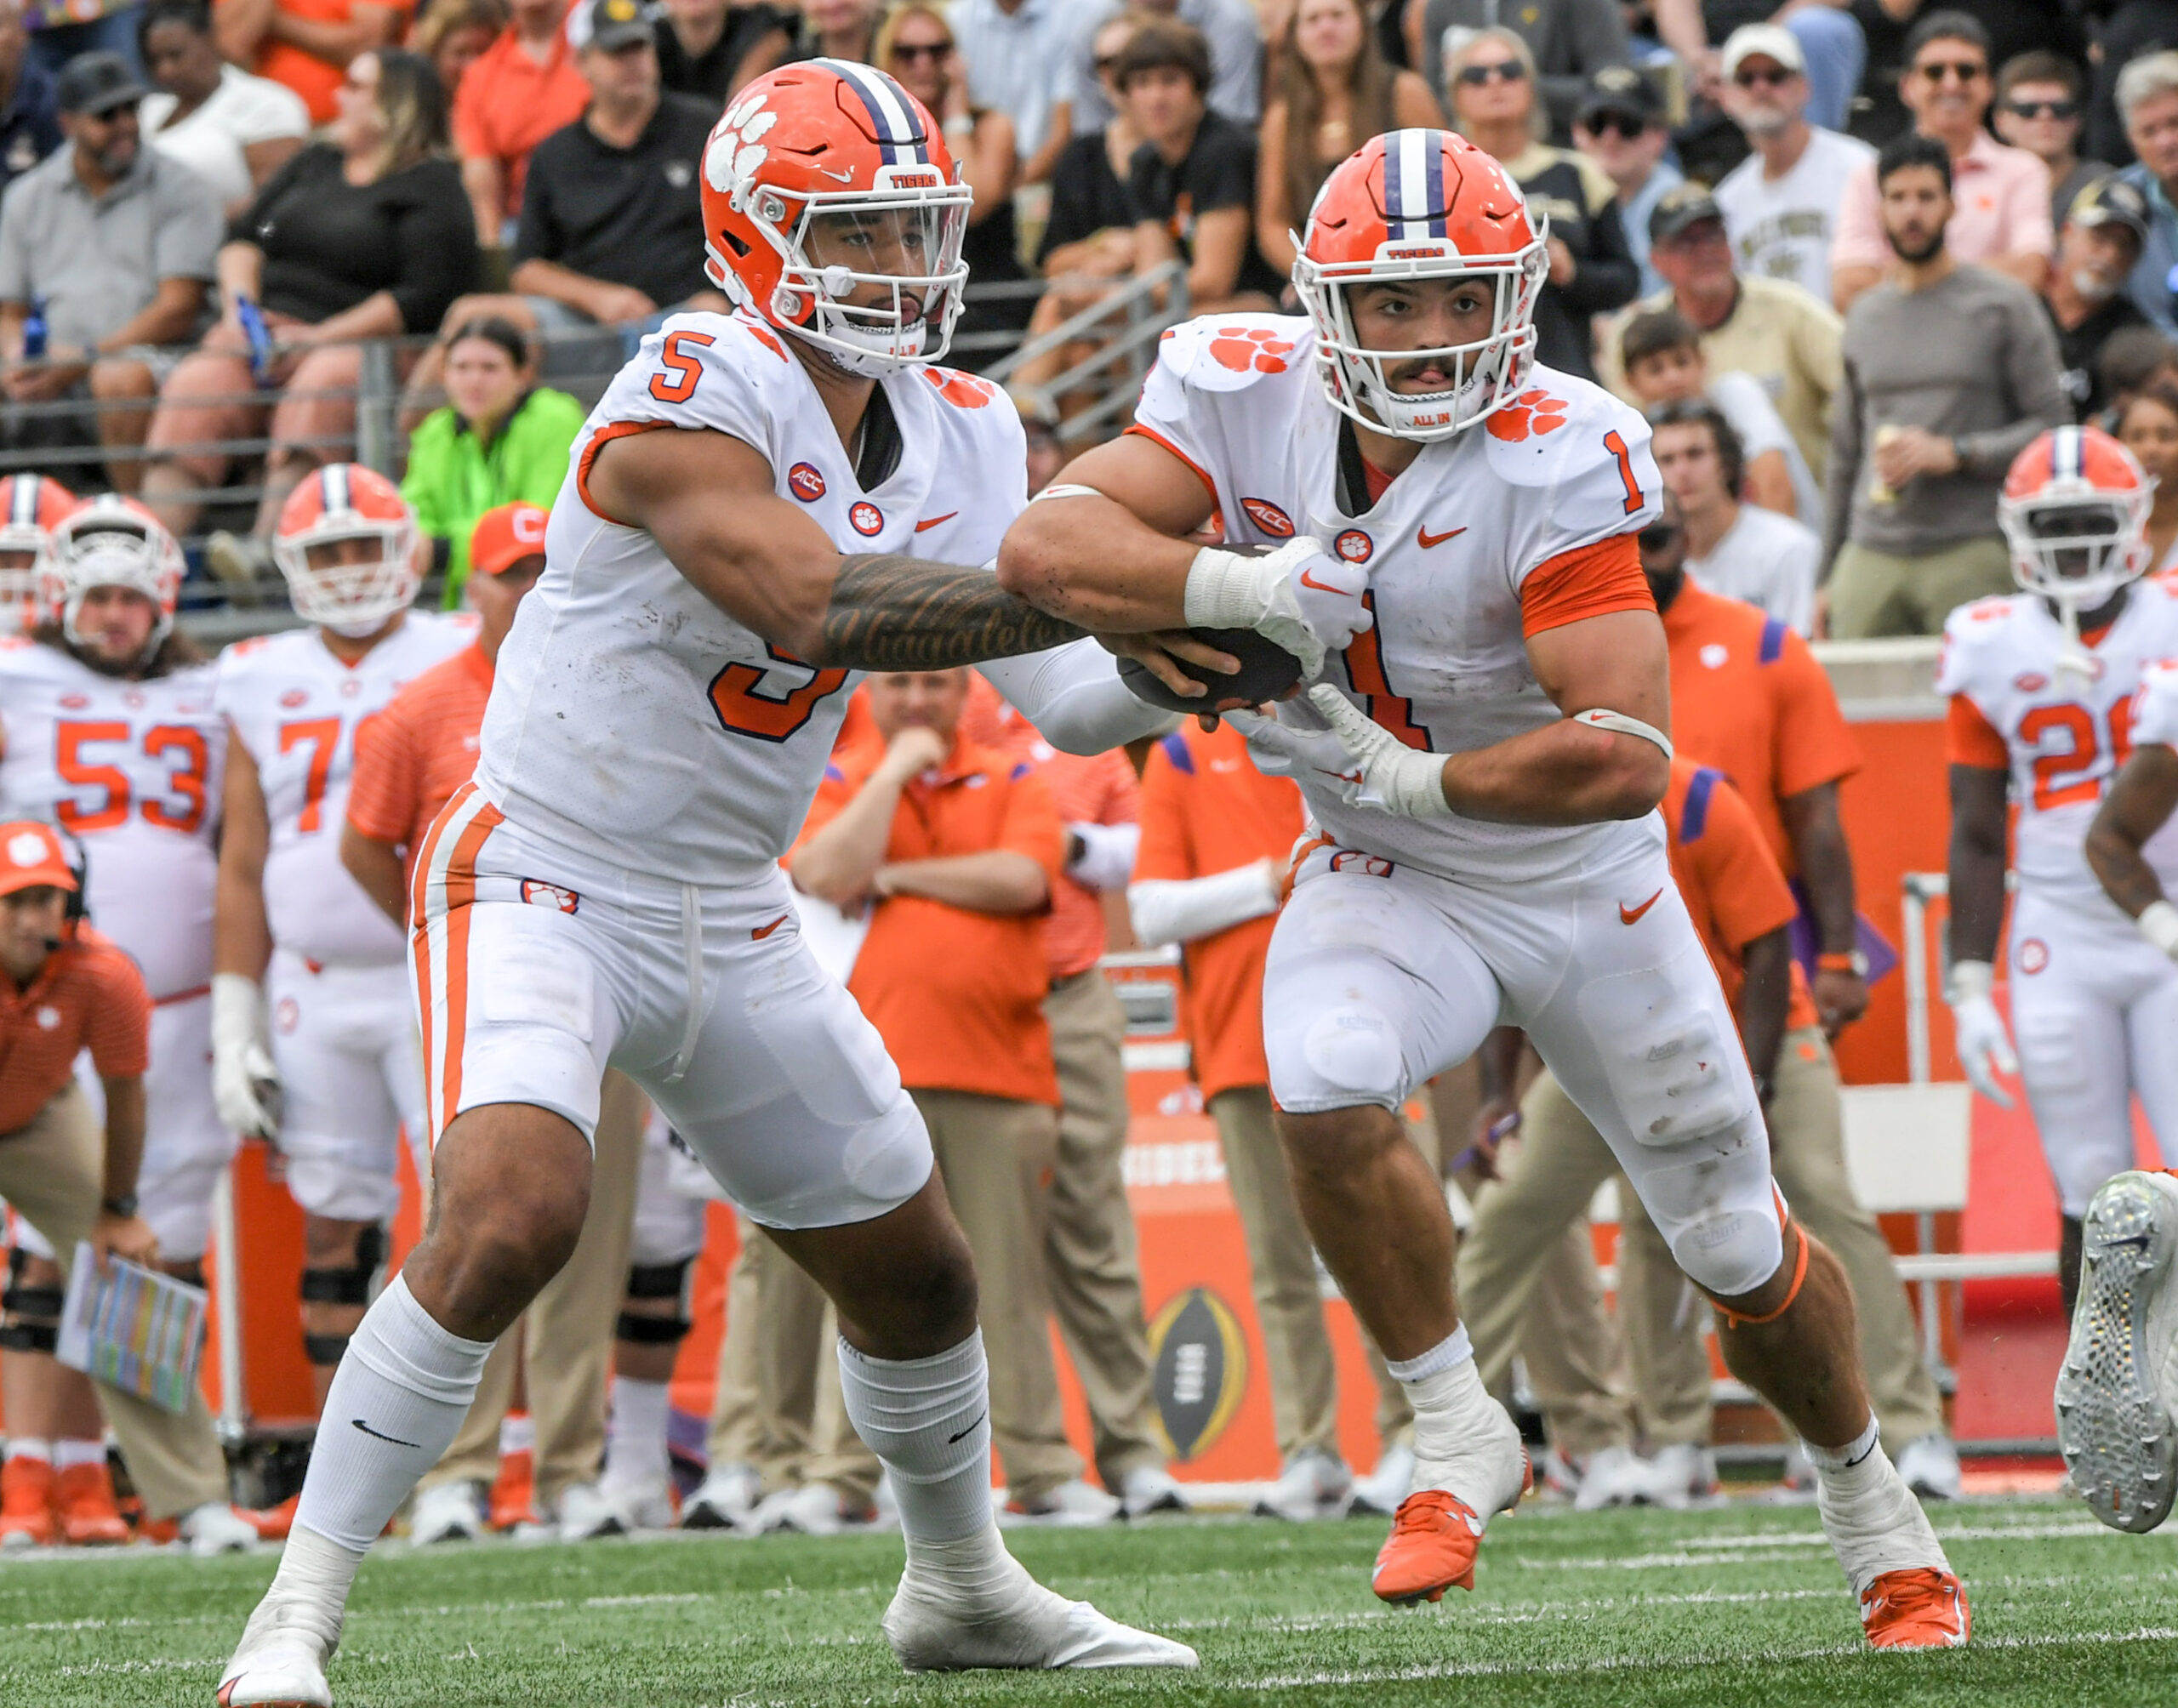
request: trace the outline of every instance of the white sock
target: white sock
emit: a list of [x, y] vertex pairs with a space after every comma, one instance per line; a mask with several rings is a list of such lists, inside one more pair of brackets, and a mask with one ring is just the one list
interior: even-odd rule
[[952, 1348], [927, 1358], [893, 1361], [867, 1357], [841, 1339], [838, 1352], [847, 1415], [859, 1437], [891, 1472], [911, 1561], [917, 1557], [917, 1543], [947, 1543], [979, 1538], [993, 1526], [989, 1455], [989, 1379], [983, 1341], [978, 1330]]
[[668, 1434], [670, 1383], [614, 1377], [603, 1480], [624, 1487], [652, 1485], [667, 1477], [670, 1472]]
[[443, 1456], [467, 1414], [493, 1344], [455, 1336], [431, 1319], [397, 1275], [368, 1311], [343, 1358], [328, 1391], [295, 1523], [359, 1554], [369, 1546], [419, 1479]]
[[1485, 1520], [1509, 1500], [1511, 1491], [1495, 1487], [1475, 1449], [1480, 1443], [1513, 1429], [1508, 1416], [1480, 1382], [1467, 1330], [1462, 1326], [1439, 1345], [1415, 1358], [1387, 1364], [1406, 1392], [1414, 1413], [1413, 1450], [1417, 1459], [1417, 1489], [1443, 1488]]
[[105, 1466], [107, 1457], [105, 1447], [102, 1440], [64, 1440], [54, 1443], [54, 1463], [57, 1471], [65, 1471], [83, 1465]]
[[9, 1438], [5, 1449], [4, 1460], [10, 1462], [19, 1460], [33, 1460], [51, 1465], [54, 1455], [54, 1444], [52, 1441], [26, 1438]]
[[365, 1551], [348, 1548], [298, 1522], [283, 1546], [275, 1579], [247, 1625], [237, 1654], [248, 1654], [267, 1641], [282, 1637], [299, 1638], [315, 1644], [327, 1658], [336, 1648], [343, 1621], [345, 1600]]
[[513, 1413], [504, 1417], [499, 1428], [499, 1449], [502, 1456], [522, 1453], [533, 1453], [535, 1440], [535, 1427], [533, 1417], [526, 1413]]
[[1875, 1451], [1879, 1441], [1879, 1426], [1872, 1415], [1863, 1431], [1852, 1441], [1838, 1449], [1825, 1449], [1803, 1438], [1802, 1446], [1819, 1474], [1844, 1472], [1862, 1466]]

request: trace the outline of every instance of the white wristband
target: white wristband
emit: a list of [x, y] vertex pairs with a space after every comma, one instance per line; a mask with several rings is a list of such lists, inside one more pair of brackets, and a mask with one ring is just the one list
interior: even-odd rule
[[2178, 961], [2178, 907], [2167, 899], [2158, 899], [2148, 906], [2137, 918], [2136, 925], [2141, 935], [2166, 957]]
[[1049, 499], [1089, 496], [1101, 498], [1106, 496], [1098, 489], [1082, 484], [1056, 483], [1047, 486], [1031, 496], [1028, 501], [1031, 504]]
[[1956, 960], [1952, 965], [1945, 993], [1946, 1000], [1954, 1007], [1964, 1002], [1991, 997], [1993, 989], [1994, 971], [1992, 962], [1981, 960]]
[[1594, 709], [1577, 715], [1574, 720], [1596, 727], [1636, 737], [1649, 741], [1661, 749], [1668, 759], [1673, 757], [1674, 750], [1668, 736], [1648, 723], [1606, 709]]
[[1183, 617], [1190, 628], [1253, 629], [1263, 615], [1263, 601], [1256, 584], [1257, 565], [1253, 560], [1214, 547], [1203, 547], [1191, 562], [1184, 589]]

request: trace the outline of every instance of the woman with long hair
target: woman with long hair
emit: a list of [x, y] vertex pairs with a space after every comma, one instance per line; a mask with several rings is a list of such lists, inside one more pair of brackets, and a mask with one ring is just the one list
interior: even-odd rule
[[2147, 531], [2152, 551], [2151, 572], [2160, 574], [2178, 569], [2178, 388], [2166, 379], [2154, 379], [2124, 401], [2113, 423], [2113, 431], [2157, 484]]
[[408, 46], [430, 60], [439, 76], [451, 113], [465, 71], [491, 47], [510, 22], [505, 0], [432, 0], [416, 24]]
[[1360, 0], [1300, 0], [1287, 24], [1277, 51], [1276, 92], [1264, 111], [1257, 175], [1256, 221], [1257, 245], [1271, 268], [1289, 275], [1297, 254], [1292, 236], [1303, 225], [1320, 186], [1331, 169], [1371, 139], [1395, 128], [1442, 127], [1442, 113], [1426, 83], [1417, 74], [1386, 64]]

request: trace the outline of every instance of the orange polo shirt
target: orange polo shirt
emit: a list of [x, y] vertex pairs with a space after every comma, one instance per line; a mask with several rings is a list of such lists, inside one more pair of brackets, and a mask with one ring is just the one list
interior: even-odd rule
[[[1283, 862], [1304, 829], [1305, 811], [1299, 789], [1290, 778], [1266, 777], [1254, 767], [1243, 737], [1228, 723], [1206, 734], [1191, 723], [1152, 748], [1140, 784], [1142, 835], [1135, 875], [1138, 880], [1183, 880], [1228, 872], [1268, 857]], [[1275, 915], [1264, 915], [1183, 946], [1183, 974], [1194, 1073], [1206, 1098], [1234, 1088], [1268, 1085], [1261, 1013], [1263, 968]]]
[[[254, 65], [245, 69], [288, 87], [305, 101], [312, 124], [324, 124], [336, 115], [335, 96], [345, 78], [345, 69], [294, 44], [266, 36], [260, 43]], [[277, 9], [300, 20], [325, 24], [346, 24], [353, 15], [352, 0], [277, 0]], [[407, 0], [373, 0], [407, 16], [412, 9]], [[397, 45], [408, 32], [405, 21], [395, 26], [391, 40]]]
[[[1670, 869], [1734, 1011], [1744, 983], [1742, 951], [1747, 944], [1789, 925], [1797, 915], [1797, 904], [1748, 804], [1720, 771], [1676, 756], [1662, 809], [1667, 823]], [[1788, 1032], [1821, 1023], [1798, 964], [1791, 966], [1791, 992], [1786, 1023]]]
[[500, 166], [505, 193], [502, 215], [511, 219], [518, 214], [530, 154], [545, 137], [584, 117], [591, 92], [576, 66], [563, 31], [555, 31], [550, 57], [540, 65], [522, 46], [510, 26], [462, 75], [450, 122], [456, 151], [463, 158], [492, 158]]
[[429, 828], [448, 800], [473, 774], [479, 750], [479, 736], [495, 672], [479, 646], [471, 646], [411, 680], [379, 712], [365, 720], [357, 731], [346, 818], [362, 836], [406, 849], [405, 876], [413, 876], [413, 863]]
[[[909, 1088], [955, 1090], [1057, 1106], [1060, 1100], [1049, 1032], [1041, 1008], [1049, 984], [1041, 914], [996, 916], [919, 897], [896, 896], [877, 902], [847, 987], [876, 1028]], [[946, 760], [903, 790], [884, 856], [888, 863], [1006, 849], [1036, 861], [1056, 885], [1063, 852], [1063, 833], [1049, 790], [1029, 765], [957, 737]], [[802, 844], [851, 802], [883, 758], [882, 744], [862, 742], [834, 754], [787, 865]]]
[[1798, 869], [1780, 804], [1782, 799], [1850, 776], [1861, 767], [1861, 755], [1827, 678], [1806, 644], [1790, 629], [1753, 606], [1702, 589], [1689, 578], [1663, 618], [1668, 644], [1673, 746], [1681, 755], [1723, 771], [1753, 813], [1779, 865], [1788, 878]]
[[105, 1079], [141, 1075], [149, 1068], [151, 999], [134, 959], [86, 923], [77, 927], [73, 939], [53, 954], [29, 988], [17, 990], [12, 980], [0, 975], [0, 1137], [27, 1125], [54, 1096], [73, 1081], [75, 1059], [88, 1047], [97, 1073]]

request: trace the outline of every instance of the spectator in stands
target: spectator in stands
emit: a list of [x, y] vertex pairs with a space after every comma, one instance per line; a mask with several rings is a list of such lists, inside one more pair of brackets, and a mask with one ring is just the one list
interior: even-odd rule
[[1874, 149], [1854, 137], [1813, 124], [1807, 119], [1808, 85], [1799, 41], [1789, 31], [1766, 23], [1737, 28], [1727, 40], [1722, 55], [1722, 105], [1745, 136], [1753, 152], [1719, 182], [1714, 191], [1742, 273], [1790, 281], [1827, 305], [1832, 301], [1831, 256], [1845, 182], [1855, 168], [1873, 159]]
[[1019, 388], [1010, 394], [1022, 420], [1027, 447], [1027, 492], [1031, 498], [1053, 481], [1069, 459], [1069, 453], [1059, 436], [1060, 418], [1052, 402]]
[[311, 127], [308, 114], [299, 97], [281, 84], [245, 72], [220, 58], [207, 0], [151, 0], [143, 11], [140, 36], [142, 59], [156, 92], [145, 96], [138, 112], [142, 135], [151, 145], [191, 169], [213, 190], [227, 217], [241, 215], [271, 176], [303, 146]]
[[1807, 110], [1814, 122], [1828, 129], [1843, 130], [1867, 60], [1867, 39], [1851, 10], [1827, 0], [1770, 9], [1765, 3], [1749, 6], [1745, 0], [1655, 0], [1659, 36], [1690, 71], [1695, 93], [1709, 104], [1720, 104], [1725, 77], [1722, 55], [1716, 45], [1742, 25], [1766, 20], [1782, 26], [1796, 38], [1808, 87]]
[[[2049, 169], [2033, 154], [1995, 142], [1983, 128], [1991, 95], [1987, 31], [1973, 18], [1958, 11], [1939, 11], [1923, 17], [1908, 38], [1908, 67], [1900, 88], [1915, 118], [1915, 133], [1944, 145], [1958, 190], [1946, 248], [1955, 260], [1988, 266], [2038, 290], [2045, 278], [2054, 243]], [[1832, 259], [1833, 301], [1841, 312], [1881, 279], [1893, 265], [1873, 162], [1856, 168], [1846, 183]]]
[[1329, 171], [1372, 138], [1396, 128], [1441, 127], [1444, 119], [1428, 85], [1417, 74], [1384, 64], [1360, 0], [1300, 0], [1280, 42], [1274, 90], [1264, 113], [1255, 214], [1256, 244], [1272, 270], [1289, 276], [1297, 254], [1292, 235], [1304, 225], [1316, 194]]
[[2142, 191], [2152, 214], [2148, 238], [2130, 282], [2135, 303], [2154, 325], [2167, 333], [2178, 332], [2178, 287], [2173, 287], [2173, 275], [2178, 266], [2178, 49], [2149, 54], [2127, 65], [2116, 78], [2116, 99], [2136, 162], [2124, 171], [2123, 178]]
[[463, 585], [470, 572], [469, 538], [483, 514], [519, 503], [549, 510], [565, 477], [568, 452], [587, 413], [572, 396], [536, 383], [533, 353], [521, 330], [504, 319], [480, 316], [460, 322], [448, 341], [442, 379], [449, 401], [424, 420], [412, 436], [402, 493], [414, 512], [419, 530], [433, 542], [434, 565], [446, 575], [445, 605], [453, 609], [463, 603]]
[[801, 9], [801, 30], [794, 49], [787, 56], [791, 59], [824, 57], [869, 63], [883, 9], [882, 0], [806, 0]]
[[[1023, 184], [1052, 179], [1055, 196], [1062, 186], [1052, 172], [1074, 129], [1065, 87], [1075, 25], [1070, 8], [1062, 0], [964, 0], [952, 9], [967, 68], [970, 99], [977, 106], [1004, 112], [1012, 122]], [[1102, 50], [1092, 42], [1092, 67], [1103, 85]]]
[[[2115, 85], [2127, 66], [2178, 47], [2178, 19], [2174, 19], [2168, 0], [2117, 0], [2095, 32], [2092, 83], [2082, 148], [2086, 155], [2122, 166], [2130, 163], [2135, 150]], [[2099, 6], [2084, 9], [2094, 14], [2105, 9]]]
[[1536, 98], [1534, 60], [1523, 37], [1508, 28], [1493, 27], [1474, 33], [1446, 61], [1446, 98], [1455, 129], [1502, 164], [1533, 206], [1548, 214], [1549, 269], [1536, 310], [1538, 361], [1582, 378], [1594, 378], [1590, 319], [1628, 303], [1638, 291], [1639, 271], [1628, 250], [1611, 178], [1588, 157], [1537, 140], [1542, 117]]
[[2112, 335], [2147, 323], [2127, 292], [2127, 282], [2147, 240], [2149, 214], [2146, 199], [2137, 187], [2112, 175], [2082, 189], [2060, 227], [2057, 255], [2041, 296], [2057, 340], [2065, 388], [2076, 419], [2085, 423], [2108, 404], [2100, 381], [2100, 356]]
[[1627, 384], [1644, 411], [1654, 412], [1668, 404], [1707, 401], [1722, 413], [1740, 441], [1743, 473], [1738, 489], [1749, 503], [1816, 527], [1823, 516], [1821, 491], [1792, 436], [1759, 383], [1746, 373], [1730, 371], [1711, 376], [1697, 332], [1677, 310], [1665, 309], [1639, 312], [1626, 326], [1618, 346]]
[[2141, 391], [2159, 382], [2178, 387], [2178, 343], [2152, 325], [2134, 327], [2112, 334], [2105, 344], [2096, 363], [2097, 376], [2105, 403], [2105, 424], [2114, 419]]
[[345, 75], [356, 58], [398, 43], [409, 6], [407, 0], [217, 0], [213, 25], [221, 55], [229, 61], [288, 88], [303, 100], [314, 127], [335, 121]]
[[[1264, 48], [1251, 0], [1149, 0], [1132, 8], [1140, 14], [1162, 18], [1199, 31], [1206, 44], [1211, 75], [1204, 96], [1212, 112], [1252, 132], [1261, 114], [1260, 77]], [[1126, 8], [1115, 0], [1078, 13], [1062, 88], [1075, 134], [1093, 132], [1109, 122], [1115, 110], [1095, 65], [1093, 43], [1103, 25]]]
[[792, 45], [787, 15], [762, 0], [737, 6], [727, 0], [664, 0], [653, 22], [663, 85], [670, 92], [703, 100], [718, 112], [741, 86], [783, 62]]
[[1666, 487], [1678, 500], [1686, 533], [1686, 568], [1700, 585], [1717, 593], [1754, 605], [1804, 636], [1812, 632], [1822, 543], [1819, 534], [1799, 521], [1740, 499], [1745, 470], [1742, 441], [1722, 412], [1704, 400], [1668, 404], [1652, 415], [1653, 451]]
[[[470, 207], [447, 149], [444, 98], [429, 61], [402, 50], [362, 54], [350, 65], [339, 122], [274, 175], [218, 254], [224, 316], [200, 346], [165, 379], [151, 429], [145, 496], [177, 535], [195, 523], [203, 490], [224, 484], [236, 457], [225, 446], [267, 430], [271, 440], [254, 544], [227, 539], [214, 567], [252, 583], [270, 568], [263, 546], [288, 492], [308, 471], [337, 457], [354, 432], [355, 393], [362, 365], [359, 341], [420, 332], [438, 325], [453, 299], [473, 284], [479, 260]], [[250, 338], [238, 316], [243, 301], [257, 304], [274, 339], [264, 377], [285, 394], [258, 390]]]
[[1589, 80], [1604, 67], [1628, 64], [1629, 54], [1626, 25], [1618, 0], [1548, 0], [1515, 9], [1502, 7], [1494, 0], [1411, 0], [1403, 8], [1409, 64], [1433, 90], [1445, 86], [1445, 58], [1474, 31], [1502, 25], [1516, 29], [1528, 47], [1537, 76], [1542, 103], [1554, 132], [1564, 135], [1587, 94]]
[[1114, 76], [1135, 124], [1145, 138], [1131, 161], [1126, 189], [1136, 223], [1135, 271], [1146, 272], [1177, 258], [1187, 264], [1189, 311], [1196, 315], [1269, 308], [1286, 282], [1263, 260], [1253, 240], [1257, 145], [1252, 129], [1206, 107], [1212, 65], [1208, 44], [1201, 32], [1185, 24], [1159, 20], [1141, 24], [1119, 55]]
[[2054, 53], [2036, 50], [2004, 61], [1998, 75], [1993, 124], [2002, 141], [2035, 155], [2047, 168], [2052, 185], [2051, 217], [2053, 228], [2061, 228], [2076, 195], [2113, 169], [2106, 162], [2081, 158], [2078, 145], [2084, 125], [2084, 77], [2078, 63]]
[[1650, 78], [1628, 66], [1608, 66], [1594, 74], [1572, 130], [1576, 148], [1609, 175], [1616, 191], [1621, 227], [1630, 253], [1639, 270], [1639, 293], [1648, 295], [1664, 288], [1649, 261], [1648, 216], [1662, 196], [1685, 180], [1679, 168], [1663, 157], [1671, 139], [1662, 104]]
[[2147, 535], [2151, 549], [2151, 573], [2164, 573], [2178, 566], [2178, 384], [2159, 380], [2148, 384], [2117, 411], [2112, 424], [2115, 433], [2156, 484]]
[[[961, 255], [969, 268], [969, 287], [1021, 282], [1029, 277], [1019, 259], [1012, 192], [1018, 165], [1016, 138], [1012, 120], [1003, 111], [971, 106], [969, 78], [954, 32], [937, 0], [903, 0], [890, 12], [876, 41], [874, 60], [940, 119], [946, 142], [973, 194]], [[1023, 328], [1034, 309], [1035, 297], [1025, 292], [1018, 296], [968, 301], [954, 331], [956, 340]], [[992, 358], [972, 341], [959, 345], [967, 366], [980, 366]]]
[[959, 669], [872, 675], [867, 701], [880, 742], [838, 749], [788, 863], [796, 886], [845, 910], [871, 909], [870, 923], [847, 984], [883, 1040], [927, 1125], [947, 1194], [973, 1251], [982, 1288], [981, 1329], [989, 1353], [991, 1426], [1016, 1512], [1092, 1522], [1117, 1515], [1119, 1501], [1080, 1481], [1082, 1461], [1065, 1437], [1047, 1325], [1051, 1307], [1044, 1269], [1049, 1181], [1057, 1162], [1058, 1087], [1043, 1003], [1049, 982], [1041, 922], [1061, 868], [1064, 836], [1051, 794], [1030, 767], [960, 735], [969, 673]]
[[[142, 483], [143, 464], [133, 453], [145, 442], [157, 389], [155, 348], [188, 341], [202, 322], [223, 219], [212, 191], [186, 168], [141, 143], [137, 113], [143, 87], [117, 54], [92, 52], [71, 63], [60, 79], [58, 98], [68, 145], [11, 185], [0, 200], [0, 343], [9, 363], [0, 384], [11, 403], [30, 407], [80, 399], [97, 410], [88, 424], [77, 413], [9, 413], [6, 436], [20, 448], [72, 442], [88, 424], [107, 454], [107, 479], [117, 490], [134, 492]], [[48, 340], [43, 356], [24, 357], [25, 325], [42, 303]]]
[[520, 209], [530, 154], [546, 137], [580, 119], [591, 98], [590, 86], [579, 69], [567, 26], [571, 0], [509, 0], [510, 23], [498, 39], [466, 69], [452, 109], [452, 131], [480, 242], [489, 248], [505, 242], [504, 225], [514, 219]]
[[467, 70], [491, 48], [508, 25], [505, 0], [433, 0], [415, 27], [410, 46], [430, 60], [444, 88], [450, 110], [458, 105], [459, 88]]
[[1636, 311], [1673, 308], [1696, 329], [1710, 373], [1745, 373], [1759, 383], [1787, 427], [1808, 465], [1820, 480], [1826, 463], [1832, 398], [1838, 384], [1841, 322], [1827, 306], [1786, 280], [1736, 274], [1719, 204], [1699, 185], [1686, 185], [1664, 196], [1651, 215], [1651, 262], [1670, 287], [1668, 292], [1645, 300], [1607, 326], [1599, 342], [1604, 379], [1623, 397], [1637, 400], [1619, 367], [1622, 328]]
[[62, 142], [54, 75], [26, 51], [28, 37], [24, 26], [24, 0], [0, 0], [0, 190], [53, 152]]
[[1961, 264], [1947, 248], [1953, 156], [1941, 140], [1912, 134], [1887, 145], [1878, 162], [1884, 233], [1898, 264], [1891, 277], [1856, 300], [1845, 326], [1844, 380], [1833, 424], [1827, 538], [1828, 632], [1842, 639], [1937, 633], [1955, 606], [2013, 588], [2010, 553], [1997, 527], [1996, 504], [2010, 461], [2039, 431], [2070, 420], [2054, 335], [2038, 303], [2017, 281], [1988, 268]]

